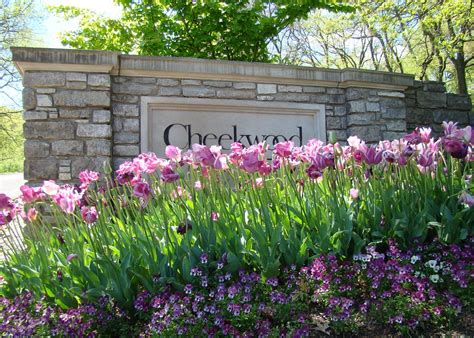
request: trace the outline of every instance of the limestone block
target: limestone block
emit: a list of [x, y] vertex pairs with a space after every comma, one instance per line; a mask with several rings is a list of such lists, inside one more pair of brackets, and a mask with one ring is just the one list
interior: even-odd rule
[[326, 91], [328, 94], [338, 94], [336, 95], [344, 94], [345, 92], [345, 90], [341, 88], [327, 88]]
[[36, 91], [39, 94], [52, 94], [56, 92], [56, 88], [37, 88]]
[[68, 81], [66, 84], [66, 88], [71, 89], [86, 89], [87, 87], [87, 86], [86, 82], [82, 82]]
[[369, 112], [379, 112], [380, 110], [380, 103], [378, 102], [367, 102], [366, 105], [366, 110]]
[[347, 88], [346, 91], [346, 99], [352, 101], [350, 100], [355, 100], [366, 99], [369, 95], [369, 91], [368, 89], [358, 88]]
[[185, 85], [201, 85], [201, 80], [196, 80], [188, 79], [184, 79], [186, 80], [181, 80], [181, 84], [184, 86]]
[[48, 118], [51, 119], [57, 119], [58, 117], [58, 113], [56, 112], [49, 112], [48, 114]]
[[85, 73], [72, 72], [68, 72], [67, 74], [66, 72], [66, 80], [69, 81], [78, 81], [83, 82], [87, 81], [87, 74]]
[[63, 159], [59, 160], [60, 167], [61, 166], [70, 166], [71, 164], [71, 160], [67, 159]]
[[110, 87], [111, 84], [110, 79], [110, 75], [108, 74], [88, 74], [87, 84], [90, 86], [97, 87]]
[[64, 181], [68, 181], [72, 179], [72, 175], [69, 173], [59, 173], [59, 180]]
[[277, 93], [277, 85], [275, 84], [257, 84], [257, 93], [260, 94], [273, 94]]
[[307, 94], [297, 93], [279, 93], [275, 95], [275, 99], [278, 101], [297, 102], [309, 102], [311, 97]]
[[139, 132], [140, 128], [139, 121], [138, 119], [124, 119], [122, 122], [123, 126], [123, 130], [129, 132]]
[[372, 123], [372, 122], [376, 120], [376, 114], [374, 113], [362, 113], [358, 114], [351, 114], [347, 116], [347, 123], [349, 126], [358, 125], [368, 125]]
[[90, 110], [84, 109], [60, 109], [59, 111], [59, 115], [61, 118], [70, 119], [89, 119], [92, 113]]
[[214, 89], [209, 88], [200, 86], [193, 86], [191, 87], [184, 87], [182, 88], [183, 94], [183, 96], [192, 97], [214, 97], [216, 93]]
[[109, 123], [111, 118], [111, 114], [109, 110], [94, 110], [92, 113], [92, 122], [97, 123]]
[[430, 81], [425, 81], [427, 82], [423, 82], [422, 85], [424, 91], [433, 92], [443, 93], [447, 91], [446, 90], [444, 83], [440, 82]]
[[82, 141], [74, 140], [58, 140], [60, 141], [56, 141], [52, 142], [52, 154], [55, 155], [61, 156], [66, 155], [79, 155], [83, 154], [84, 149], [84, 145]]
[[383, 108], [382, 111], [382, 118], [387, 119], [405, 119], [406, 117], [406, 107], [394, 108], [389, 107], [387, 108]]
[[233, 85], [234, 88], [237, 89], [256, 89], [256, 84], [251, 82], [235, 82]]
[[440, 124], [444, 121], [452, 121], [460, 123], [460, 124], [465, 125], [469, 123], [469, 112], [465, 111], [451, 110], [437, 110], [433, 112], [433, 119], [435, 123]]
[[308, 86], [304, 86], [303, 88], [303, 92], [308, 93], [324, 93], [326, 92], [326, 88], [322, 87], [316, 87]]
[[52, 107], [53, 105], [52, 97], [49, 95], [39, 94], [41, 95], [37, 95], [37, 106], [44, 107]]
[[217, 90], [217, 97], [222, 98], [247, 99], [254, 99], [256, 95], [254, 90], [246, 90], [226, 89], [219, 89], [221, 90]]
[[49, 156], [49, 143], [45, 142], [29, 140], [24, 141], [24, 154], [26, 158], [40, 158]]
[[398, 98], [381, 98], [380, 101], [381, 110], [383, 111], [387, 108], [404, 108], [406, 107], [406, 103], [404, 99]]
[[347, 127], [346, 118], [344, 117], [337, 117], [329, 116], [327, 117], [326, 118], [326, 128], [329, 129], [346, 129]]
[[275, 100], [275, 97], [274, 96], [264, 95], [258, 95], [257, 98], [257, 100], [262, 101], [271, 101]]
[[357, 136], [361, 138], [367, 142], [375, 142], [379, 141], [381, 137], [381, 133], [380, 126], [376, 125], [370, 125], [366, 126], [355, 126], [348, 128], [347, 135], [352, 136]]
[[24, 112], [23, 113], [23, 119], [27, 121], [34, 120], [44, 120], [48, 118], [48, 113], [45, 111], [26, 111]]
[[100, 139], [96, 139], [92, 140], [87, 140], [86, 142], [87, 156], [111, 156], [112, 153], [111, 148], [111, 142], [110, 140]]
[[134, 82], [125, 82], [117, 84], [116, 83], [112, 84], [112, 92], [115, 94], [141, 95], [156, 95], [157, 91], [157, 87], [155, 83], [149, 84], [140, 83]]
[[376, 93], [378, 94], [377, 95], [381, 97], [387, 97], [400, 98], [404, 98], [405, 96], [406, 95], [402, 92], [390, 91], [380, 91]]
[[327, 137], [328, 141], [331, 133], [332, 133], [339, 142], [345, 142], [347, 139], [347, 134], [346, 130], [331, 130], [327, 129]]
[[47, 158], [41, 159], [25, 160], [25, 168], [24, 175], [26, 180], [43, 180], [56, 179], [58, 176], [58, 165], [57, 161], [53, 158]]
[[77, 137], [99, 138], [110, 138], [112, 135], [112, 129], [110, 125], [98, 124], [92, 124], [87, 123], [83, 124], [79, 124], [77, 130]]
[[203, 81], [203, 85], [207, 86], [223, 88], [228, 87], [232, 87], [232, 82], [224, 81]]
[[406, 132], [388, 131], [383, 131], [382, 134], [382, 138], [385, 140], [394, 140], [403, 138], [406, 134]]
[[447, 100], [447, 96], [446, 93], [436, 92], [421, 92], [421, 91], [417, 93], [417, 102], [420, 106], [428, 108], [442, 108], [446, 107]]
[[116, 102], [127, 103], [138, 103], [139, 99], [139, 96], [135, 95], [117, 94], [112, 94], [112, 101]]
[[138, 145], [117, 145], [113, 147], [113, 152], [114, 156], [136, 156], [138, 155], [140, 150]]
[[138, 117], [139, 115], [139, 108], [138, 104], [113, 104], [112, 107], [112, 111], [114, 115], [115, 116], [134, 117]]
[[26, 72], [23, 76], [23, 83], [24, 87], [57, 87], [64, 86], [66, 77], [64, 72]]
[[346, 106], [344, 105], [339, 105], [334, 107], [334, 115], [338, 116], [342, 116], [347, 114]]
[[24, 87], [22, 93], [23, 109], [26, 110], [30, 110], [35, 108], [36, 106], [36, 98], [35, 91], [31, 88]]
[[163, 96], [179, 96], [182, 94], [182, 90], [181, 87], [160, 87], [158, 91], [158, 95]]
[[345, 103], [345, 96], [343, 95], [333, 95], [325, 94], [313, 93], [311, 94], [310, 95], [310, 101], [315, 103], [330, 104], [340, 104]]
[[289, 85], [278, 85], [278, 92], [289, 93], [300, 93], [304, 90], [303, 89], [301, 86]]
[[24, 137], [27, 139], [55, 139], [59, 140], [64, 139], [74, 139], [75, 126], [73, 122], [65, 121], [46, 121], [44, 122], [26, 122], [24, 125]]
[[173, 79], [160, 78], [155, 82], [160, 86], [178, 86], [179, 84], [179, 80]]
[[112, 124], [114, 133], [117, 132], [121, 131], [123, 128], [123, 123], [122, 119], [118, 118], [114, 118]]
[[90, 157], [80, 157], [72, 159], [71, 166], [71, 173], [72, 177], [78, 177], [79, 173], [84, 170], [87, 169], [95, 171], [103, 172], [105, 164], [110, 166], [111, 162], [111, 158], [106, 156], [92, 156]]
[[349, 113], [362, 113], [366, 112], [366, 102], [362, 100], [358, 100], [360, 101], [350, 101], [348, 104]]
[[448, 93], [447, 96], [447, 107], [452, 109], [459, 110], [470, 110], [472, 107], [471, 101], [469, 97], [470, 96], [464, 95], [454, 94]]
[[140, 139], [140, 137], [138, 133], [120, 132], [118, 133], [114, 133], [114, 143], [117, 144], [124, 144], [122, 143], [129, 144], [134, 144], [139, 143]]
[[385, 122], [388, 131], [406, 131], [406, 121], [404, 120], [388, 120]]
[[105, 91], [89, 91], [67, 90], [61, 90], [53, 95], [55, 105], [59, 107], [63, 106], [70, 107], [85, 107], [89, 106], [104, 107], [110, 107], [110, 93]]

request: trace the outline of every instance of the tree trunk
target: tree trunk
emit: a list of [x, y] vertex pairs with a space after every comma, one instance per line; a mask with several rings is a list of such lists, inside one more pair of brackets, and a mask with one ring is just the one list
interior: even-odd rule
[[468, 95], [466, 76], [466, 63], [465, 61], [464, 54], [462, 51], [458, 51], [455, 55], [454, 57], [450, 57], [450, 59], [454, 66], [456, 71], [457, 91], [458, 94]]

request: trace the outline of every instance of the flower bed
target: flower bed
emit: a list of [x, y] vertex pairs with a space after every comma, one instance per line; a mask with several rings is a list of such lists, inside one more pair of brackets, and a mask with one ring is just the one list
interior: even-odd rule
[[[167, 159], [158, 158], [155, 154], [142, 154], [132, 161], [121, 165], [113, 179], [86, 170], [80, 174], [80, 184], [60, 186], [49, 180], [39, 188], [22, 187], [22, 197], [15, 202], [0, 194], [0, 224], [11, 223], [17, 213], [29, 221], [29, 226], [21, 228], [23, 241], [8, 240], [8, 258], [1, 263], [4, 326], [0, 327], [6, 334], [21, 315], [41, 332], [65, 334], [68, 320], [86, 321], [85, 332], [116, 333], [121, 328], [147, 334], [250, 334], [274, 335], [283, 331], [296, 336], [312, 334], [316, 331], [350, 332], [373, 323], [386, 324], [394, 331], [405, 332], [447, 326], [473, 298], [473, 244], [474, 204], [472, 176], [474, 135], [470, 126], [460, 130], [454, 123], [444, 123], [445, 135], [434, 141], [428, 129], [418, 129], [403, 139], [368, 145], [356, 137], [349, 138], [347, 146], [311, 140], [301, 148], [285, 141], [274, 146], [272, 160], [267, 160], [267, 145], [261, 144], [245, 148], [234, 142], [230, 154], [223, 154], [220, 148], [195, 145], [188, 153], [169, 145], [166, 150]], [[53, 214], [55, 223], [51, 225], [41, 209]]]

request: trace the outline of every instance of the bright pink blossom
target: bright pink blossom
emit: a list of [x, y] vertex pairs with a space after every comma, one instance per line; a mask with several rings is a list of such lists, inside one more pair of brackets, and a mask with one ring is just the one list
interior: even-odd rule
[[354, 188], [351, 188], [350, 191], [350, 195], [353, 200], [356, 200], [358, 198], [359, 194], [359, 190]]
[[74, 187], [68, 186], [64, 186], [52, 197], [54, 202], [61, 208], [63, 212], [70, 214], [74, 212], [76, 205], [79, 205], [82, 198], [82, 194], [77, 192]]
[[149, 197], [151, 193], [151, 190], [149, 184], [146, 182], [145, 182], [142, 181], [135, 184], [134, 187], [133, 191], [134, 195], [140, 198], [144, 198], [145, 199]]
[[36, 220], [38, 215], [38, 214], [35, 208], [31, 208], [27, 211], [26, 218], [29, 222], [32, 222]]
[[178, 148], [172, 145], [168, 145], [167, 147], [166, 145], [165, 153], [167, 157], [171, 160], [178, 162], [181, 161], [181, 149]]
[[290, 141], [286, 141], [284, 142], [276, 143], [274, 153], [275, 153], [279, 156], [285, 158], [289, 157], [292, 153], [292, 150], [294, 146], [294, 142]]
[[198, 144], [193, 144], [192, 146], [194, 161], [198, 164], [200, 164], [206, 166], [213, 166], [215, 161], [215, 156], [207, 146]]
[[95, 207], [94, 206], [90, 207], [84, 206], [81, 209], [81, 214], [83, 219], [86, 223], [90, 224], [94, 223], [97, 219], [98, 215], [98, 213]]
[[86, 190], [92, 182], [98, 181], [99, 179], [99, 173], [94, 171], [87, 170], [83, 170], [79, 175], [79, 177], [81, 184], [80, 188]]
[[42, 188], [40, 187], [30, 187], [26, 185], [22, 185], [20, 188], [21, 193], [22, 191], [21, 199], [26, 203], [32, 203], [43, 198], [44, 198], [45, 194], [42, 192]]
[[261, 164], [259, 159], [260, 155], [260, 150], [257, 145], [253, 145], [244, 150], [242, 156], [242, 161], [241, 168], [248, 172], [248, 173], [252, 173], [257, 172]]

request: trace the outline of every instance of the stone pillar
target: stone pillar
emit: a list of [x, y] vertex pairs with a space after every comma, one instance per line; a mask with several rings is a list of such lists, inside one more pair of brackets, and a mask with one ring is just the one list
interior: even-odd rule
[[80, 171], [86, 168], [102, 171], [104, 166], [111, 164], [111, 140], [112, 134], [110, 104], [110, 74], [102, 74], [75, 72], [39, 72], [29, 71], [24, 74], [23, 81], [24, 86], [23, 97], [24, 107], [25, 165], [25, 179], [32, 183], [38, 183], [43, 180], [52, 179], [62, 181], [70, 181], [76, 179]]

